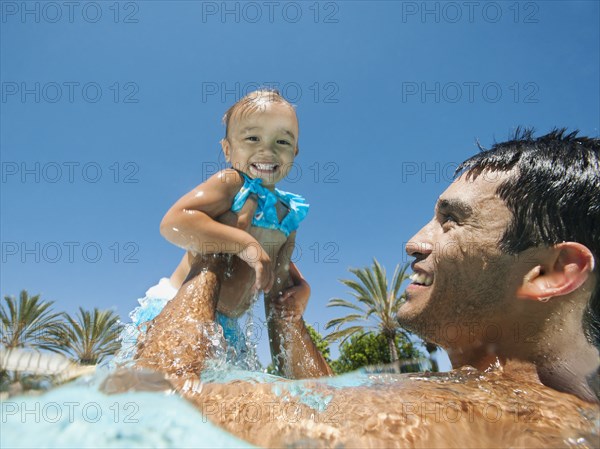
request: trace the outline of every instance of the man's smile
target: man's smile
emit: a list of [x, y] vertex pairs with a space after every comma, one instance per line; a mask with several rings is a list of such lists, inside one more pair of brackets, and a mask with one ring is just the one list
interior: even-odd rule
[[408, 278], [413, 282], [407, 287], [407, 290], [412, 289], [410, 290], [429, 287], [433, 284], [434, 277], [432, 273], [430, 273], [418, 266], [413, 262], [412, 266], [413, 272]]
[[430, 286], [433, 282], [433, 276], [423, 273], [414, 273], [409, 277], [413, 282], [413, 284], [426, 286]]

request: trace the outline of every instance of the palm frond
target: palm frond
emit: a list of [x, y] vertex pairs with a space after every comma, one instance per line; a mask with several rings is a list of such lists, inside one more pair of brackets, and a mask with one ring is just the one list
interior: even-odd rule
[[378, 295], [379, 298], [383, 299], [387, 297], [388, 291], [387, 287], [386, 270], [379, 263], [375, 257], [372, 262], [374, 263], [373, 268], [374, 275], [376, 279], [376, 283]]
[[361, 269], [359, 270], [354, 270], [353, 272], [364, 285], [368, 292], [370, 297], [372, 298], [376, 296], [377, 289], [374, 278], [370, 269]]
[[58, 342], [53, 339], [49, 330], [62, 325], [61, 314], [52, 312], [51, 308], [54, 303], [50, 301], [40, 301], [40, 295], [29, 296], [26, 290], [21, 290], [18, 301], [12, 296], [4, 296], [4, 302], [0, 308], [0, 314], [2, 325], [0, 341], [7, 349], [20, 348], [45, 349], [56, 351]]
[[363, 308], [346, 300], [339, 298], [333, 298], [328, 301], [327, 307], [345, 307], [362, 312], [363, 314], [364, 312]]
[[331, 320], [326, 325], [326, 329], [334, 329], [326, 338], [329, 340], [346, 339], [358, 332], [368, 333], [367, 329], [374, 329], [387, 335], [395, 335], [399, 334], [408, 337], [408, 335], [399, 325], [396, 318], [397, 313], [403, 302], [403, 296], [400, 292], [402, 284], [407, 278], [406, 274], [409, 264], [397, 265], [389, 285], [385, 269], [375, 257], [371, 267], [348, 269], [357, 279], [344, 279], [339, 281], [352, 290], [350, 294], [355, 298], [356, 303], [339, 298], [334, 298], [329, 301], [328, 307], [344, 307], [354, 312], [342, 317]]
[[354, 280], [341, 280], [342, 283], [353, 290], [355, 291], [350, 293], [360, 301], [361, 298], [370, 299], [371, 294], [364, 286]]
[[333, 332], [324, 337], [324, 339], [331, 342], [336, 341], [341, 339], [340, 344], [341, 346], [345, 343], [347, 339], [358, 333], [364, 332], [364, 328], [361, 326], [354, 326], [341, 330]]
[[325, 329], [329, 329], [333, 327], [336, 327], [336, 331], [341, 325], [354, 321], [364, 319], [364, 315], [355, 314], [351, 314], [346, 316], [338, 318], [331, 320], [325, 325]]
[[410, 265], [408, 263], [403, 265], [401, 269], [399, 264], [397, 265], [393, 276], [392, 287], [393, 297], [399, 297], [399, 292], [403, 282], [409, 278], [409, 277], [406, 273]]
[[119, 322], [119, 317], [112, 310], [102, 311], [95, 309], [91, 312], [80, 307], [76, 316], [73, 317], [68, 314], [64, 314], [67, 323], [61, 335], [63, 341], [62, 352], [63, 352], [81, 364], [96, 364], [101, 362], [107, 357], [115, 353], [120, 348], [120, 343], [117, 337], [120, 331], [121, 326]]

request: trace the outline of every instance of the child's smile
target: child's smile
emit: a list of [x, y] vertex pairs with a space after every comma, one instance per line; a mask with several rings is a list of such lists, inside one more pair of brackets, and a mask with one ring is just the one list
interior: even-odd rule
[[275, 174], [279, 167], [279, 164], [254, 162], [249, 165], [249, 172], [257, 174], [253, 177], [271, 177]]
[[292, 166], [297, 150], [298, 124], [295, 111], [287, 105], [274, 103], [267, 103], [260, 106], [260, 111], [253, 111], [242, 115], [236, 114], [232, 118], [228, 137], [222, 141], [223, 150], [227, 159], [235, 169], [239, 170], [254, 178], [261, 178], [265, 186], [272, 187], [286, 176]]

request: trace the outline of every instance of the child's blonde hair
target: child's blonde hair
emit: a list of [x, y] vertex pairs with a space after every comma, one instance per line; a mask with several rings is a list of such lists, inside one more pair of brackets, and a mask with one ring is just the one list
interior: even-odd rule
[[279, 103], [287, 105], [295, 112], [295, 107], [283, 97], [277, 89], [261, 88], [246, 95], [229, 108], [224, 115], [222, 120], [226, 127], [225, 140], [228, 136], [229, 124], [232, 116], [237, 113], [242, 115], [258, 111], [269, 103]]

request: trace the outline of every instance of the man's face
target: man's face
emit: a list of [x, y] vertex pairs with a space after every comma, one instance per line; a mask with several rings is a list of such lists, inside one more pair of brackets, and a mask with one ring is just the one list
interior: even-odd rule
[[399, 323], [430, 341], [446, 346], [468, 337], [468, 325], [481, 326], [505, 313], [509, 298], [513, 298], [518, 276], [513, 268], [514, 257], [501, 253], [498, 244], [512, 217], [505, 203], [496, 194], [496, 188], [507, 178], [505, 173], [487, 173], [467, 181], [464, 175], [451, 184], [438, 199], [433, 219], [414, 236], [406, 246], [407, 253], [414, 257], [412, 282], [406, 290], [407, 301], [401, 307], [398, 314]]

